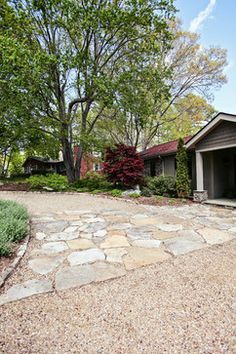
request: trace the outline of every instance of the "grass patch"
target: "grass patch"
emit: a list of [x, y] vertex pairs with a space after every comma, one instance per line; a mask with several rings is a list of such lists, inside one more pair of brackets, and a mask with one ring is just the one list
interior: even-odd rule
[[26, 236], [27, 232], [28, 213], [25, 207], [15, 202], [11, 201], [0, 201], [0, 256], [9, 256], [12, 251], [12, 247], [14, 243], [19, 241]]

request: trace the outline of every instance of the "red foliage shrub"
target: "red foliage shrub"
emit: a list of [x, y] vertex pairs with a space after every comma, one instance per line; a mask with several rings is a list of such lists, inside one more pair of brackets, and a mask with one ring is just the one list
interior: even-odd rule
[[135, 147], [128, 146], [121, 144], [117, 144], [114, 149], [108, 148], [106, 152], [105, 161], [103, 168], [104, 168], [104, 172], [107, 176], [108, 180], [113, 183], [121, 184], [127, 187], [131, 187], [141, 182], [143, 177], [143, 173], [144, 165], [142, 159], [137, 155]]

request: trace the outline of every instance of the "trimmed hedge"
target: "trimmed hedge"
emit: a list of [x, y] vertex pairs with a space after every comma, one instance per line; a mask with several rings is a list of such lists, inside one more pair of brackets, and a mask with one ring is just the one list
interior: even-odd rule
[[25, 237], [27, 233], [27, 229], [28, 213], [25, 207], [15, 202], [11, 201], [0, 201], [0, 256], [9, 256], [12, 251], [12, 247], [13, 243], [19, 241], [24, 237]]

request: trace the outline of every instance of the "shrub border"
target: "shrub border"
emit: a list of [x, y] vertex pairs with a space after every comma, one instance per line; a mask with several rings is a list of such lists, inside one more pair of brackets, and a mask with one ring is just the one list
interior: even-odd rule
[[6, 281], [12, 274], [15, 270], [19, 264], [24, 255], [25, 255], [28, 245], [31, 235], [31, 225], [29, 220], [27, 223], [27, 234], [25, 238], [24, 237], [24, 242], [20, 245], [17, 251], [16, 256], [12, 263], [5, 269], [0, 273], [0, 287], [1, 289], [4, 285]]

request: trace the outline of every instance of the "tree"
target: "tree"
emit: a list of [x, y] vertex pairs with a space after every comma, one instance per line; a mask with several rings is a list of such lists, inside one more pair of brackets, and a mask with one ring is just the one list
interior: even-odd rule
[[[169, 46], [170, 36], [167, 23], [174, 13], [174, 8], [171, 0], [120, 0], [116, 1], [104, 0], [39, 0], [9, 1], [14, 16], [18, 21], [24, 21], [26, 25], [17, 28], [17, 32], [23, 33], [25, 48], [31, 51], [30, 56], [26, 55], [26, 60], [21, 56], [21, 64], [24, 68], [28, 68], [28, 77], [33, 78], [31, 88], [38, 100], [36, 105], [37, 109], [32, 112], [36, 127], [59, 139], [62, 149], [68, 180], [72, 182], [80, 177], [80, 166], [86, 140], [92, 133], [94, 128], [104, 109], [112, 104], [114, 98], [112, 94], [115, 88], [123, 84], [127, 77], [126, 73], [134, 73], [141, 67], [145, 67], [159, 55], [160, 51]], [[72, 147], [75, 142], [79, 144], [78, 154], [75, 166]], [[93, 121], [89, 121], [89, 115], [92, 110], [96, 111]], [[10, 56], [6, 56], [9, 65], [15, 59]], [[77, 125], [78, 137], [73, 136], [75, 125]], [[9, 12], [7, 7], [2, 16], [6, 18]], [[9, 47], [11, 39], [15, 37], [10, 30]], [[131, 60], [132, 66], [128, 65]]]
[[119, 184], [125, 186], [132, 187], [138, 184], [142, 181], [143, 175], [143, 171], [144, 165], [142, 160], [136, 152], [135, 147], [128, 146], [121, 144], [119, 145], [117, 144], [114, 149], [108, 148], [106, 152], [105, 161], [103, 169], [104, 173], [106, 174], [109, 181], [115, 184]]
[[[155, 63], [162, 81], [157, 78], [154, 87], [149, 84], [148, 71], [139, 74], [140, 79], [129, 83], [129, 92], [134, 93], [138, 91], [144, 93], [139, 95], [140, 111], [135, 110], [131, 103], [126, 100], [126, 105], [120, 100], [119, 105], [105, 114], [104, 121], [104, 127], [109, 121], [109, 132], [111, 140], [138, 146], [140, 148], [145, 149], [152, 143], [174, 138], [182, 135], [181, 129], [183, 129], [183, 135], [191, 135], [207, 121], [211, 118], [214, 112], [214, 108], [210, 104], [213, 90], [218, 89], [227, 81], [223, 71], [226, 65], [226, 50], [215, 47], [205, 48], [199, 44], [199, 37], [197, 34], [183, 31], [179, 22], [173, 22], [171, 25], [173, 36], [172, 48], [163, 52], [160, 60]], [[110, 114], [110, 120], [106, 119]]]
[[190, 183], [189, 179], [188, 162], [188, 157], [187, 152], [184, 146], [184, 140], [180, 137], [178, 144], [177, 152], [176, 157], [177, 164], [176, 177], [176, 188], [178, 196], [178, 197], [185, 198], [189, 196], [190, 194]]
[[185, 96], [177, 101], [174, 106], [170, 108], [168, 114], [166, 114], [166, 118], [167, 122], [158, 131], [156, 140], [158, 143], [177, 139], [181, 136], [185, 137], [194, 135], [205, 123], [209, 121], [216, 112], [212, 105], [207, 102], [205, 98], [194, 94], [190, 93]]

